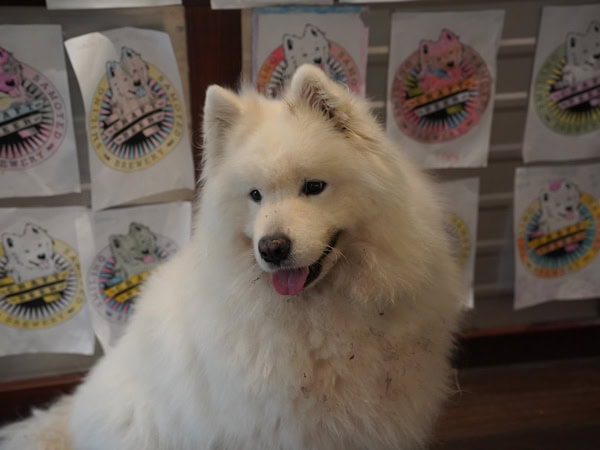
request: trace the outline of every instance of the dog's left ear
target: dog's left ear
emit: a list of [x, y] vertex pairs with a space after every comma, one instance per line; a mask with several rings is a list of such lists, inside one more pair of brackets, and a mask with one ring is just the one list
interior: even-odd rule
[[220, 159], [224, 145], [223, 141], [226, 133], [237, 121], [240, 117], [242, 112], [242, 102], [239, 96], [233, 92], [216, 85], [212, 85], [207, 88], [203, 118], [203, 126], [204, 148], [203, 157], [205, 161], [212, 159]]
[[349, 121], [351, 116], [352, 102], [350, 95], [345, 88], [330, 79], [322, 70], [315, 66], [306, 64], [297, 69], [291, 81], [289, 95], [291, 105], [303, 105], [323, 115], [327, 120], [332, 121], [336, 128], [346, 131], [349, 127]]

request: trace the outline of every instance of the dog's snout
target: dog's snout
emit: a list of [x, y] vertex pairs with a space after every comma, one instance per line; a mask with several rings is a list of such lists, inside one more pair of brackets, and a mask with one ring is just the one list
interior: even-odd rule
[[46, 258], [46, 254], [44, 253], [40, 254], [37, 255], [38, 259], [43, 260], [47, 259]]
[[265, 236], [259, 240], [258, 247], [259, 252], [263, 260], [270, 263], [278, 264], [285, 260], [289, 256], [291, 248], [291, 240], [285, 235], [281, 233]]
[[573, 207], [569, 205], [570, 206], [566, 206], [566, 211], [571, 212], [573, 211]]

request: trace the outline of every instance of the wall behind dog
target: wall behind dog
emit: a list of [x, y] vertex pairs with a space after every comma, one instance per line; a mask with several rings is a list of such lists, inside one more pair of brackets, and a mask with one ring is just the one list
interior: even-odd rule
[[[447, 180], [476, 176], [480, 176], [480, 189], [478, 235], [475, 269], [475, 308], [470, 317], [469, 325], [474, 328], [486, 328], [598, 317], [600, 311], [598, 300], [547, 303], [517, 311], [513, 310], [514, 298], [514, 243], [513, 226], [514, 176], [516, 168], [524, 165], [521, 153], [535, 50], [542, 8], [551, 5], [577, 5], [597, 3], [589, 0], [533, 0], [529, 1], [517, 0], [494, 1], [490, 0], [407, 0], [402, 2], [368, 5], [369, 10], [363, 14], [363, 20], [369, 28], [367, 95], [381, 123], [385, 124], [386, 118], [387, 80], [390, 31], [390, 16], [393, 11], [407, 12], [504, 10], [506, 15], [497, 64], [498, 68], [488, 167], [479, 169], [452, 169], [435, 171], [442, 178]], [[247, 9], [243, 15], [243, 61], [245, 74], [249, 79], [251, 73], [252, 13]]]
[[[178, 6], [151, 8], [130, 8], [87, 10], [49, 11], [43, 7], [0, 7], [0, 15], [2, 23], [15, 25], [24, 24], [58, 24], [62, 26], [64, 40], [87, 33], [126, 26], [158, 30], [167, 32], [171, 39], [182, 81], [187, 111], [191, 111], [190, 104], [185, 19], [183, 7]], [[66, 56], [69, 85], [72, 107], [82, 188], [81, 194], [71, 194], [52, 197], [38, 198], [0, 199], [0, 207], [46, 207], [76, 205], [90, 206], [90, 180], [84, 108], [77, 80], [69, 61]], [[87, 370], [101, 353], [97, 345], [96, 355], [87, 356], [60, 354], [28, 354], [0, 358], [0, 381], [82, 371]], [[191, 115], [188, 113], [188, 130], [191, 130]]]

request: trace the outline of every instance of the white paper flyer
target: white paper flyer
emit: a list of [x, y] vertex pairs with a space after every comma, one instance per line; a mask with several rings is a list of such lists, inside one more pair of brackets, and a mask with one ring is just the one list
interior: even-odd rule
[[135, 309], [135, 303], [141, 286], [153, 269], [170, 258], [189, 241], [191, 230], [191, 202], [178, 202], [176, 203], [152, 205], [93, 212], [77, 222], [77, 230], [80, 249], [82, 270], [84, 274], [86, 294], [89, 302], [95, 331], [105, 352], [112, 348], [124, 331]]
[[57, 25], [1, 25], [0, 30], [0, 198], [46, 196], [80, 192], [80, 179], [72, 117], [61, 26]]
[[91, 33], [68, 40], [65, 44], [80, 86], [85, 108], [90, 160], [92, 208], [98, 210], [118, 205], [144, 202], [157, 196], [172, 193], [178, 199], [189, 198], [194, 188], [194, 172], [191, 146], [189, 141], [181, 80], [168, 33], [132, 28], [121, 28], [99, 33]]
[[436, 13], [392, 13], [392, 21], [388, 75], [387, 130], [391, 137], [402, 144], [404, 150], [423, 166], [429, 168], [466, 167], [482, 167], [487, 165], [491, 131], [496, 75], [496, 59], [504, 22], [504, 11], [483, 11]]
[[523, 148], [524, 161], [564, 161], [600, 157], [600, 4], [586, 6], [548, 7], [544, 8], [536, 49]]
[[253, 18], [253, 51], [252, 56], [253, 80], [259, 91], [271, 97], [278, 96], [291, 79], [296, 69], [301, 65], [306, 63], [318, 66], [334, 80], [345, 85], [354, 92], [361, 95], [365, 94], [366, 71], [368, 40], [368, 28], [364, 25], [360, 16], [361, 7], [278, 7], [255, 10]]
[[85, 215], [85, 209], [78, 207], [46, 208], [0, 209], [0, 356], [14, 354], [44, 352], [93, 354], [95, 340], [85, 295], [74, 222]]
[[600, 297], [600, 259], [598, 255], [600, 248], [600, 163], [594, 165], [517, 168], [515, 182], [515, 215], [514, 220], [516, 257], [515, 308], [521, 308], [553, 300], [570, 300]]

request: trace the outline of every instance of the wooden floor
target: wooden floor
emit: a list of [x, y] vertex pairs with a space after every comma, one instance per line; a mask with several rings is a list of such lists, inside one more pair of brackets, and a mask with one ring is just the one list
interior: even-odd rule
[[[449, 402], [437, 429], [435, 442], [431, 450], [600, 450], [600, 358], [580, 360], [572, 360], [537, 364], [465, 369], [457, 373], [457, 385], [461, 389]], [[24, 415], [30, 406], [47, 402], [61, 393], [70, 390], [79, 382], [81, 375], [72, 375], [52, 379], [0, 384], [0, 423]]]
[[529, 365], [489, 368], [468, 369], [460, 372], [458, 378], [461, 390], [449, 403], [439, 424], [433, 449], [440, 450], [600, 450], [600, 359], [585, 359]]

